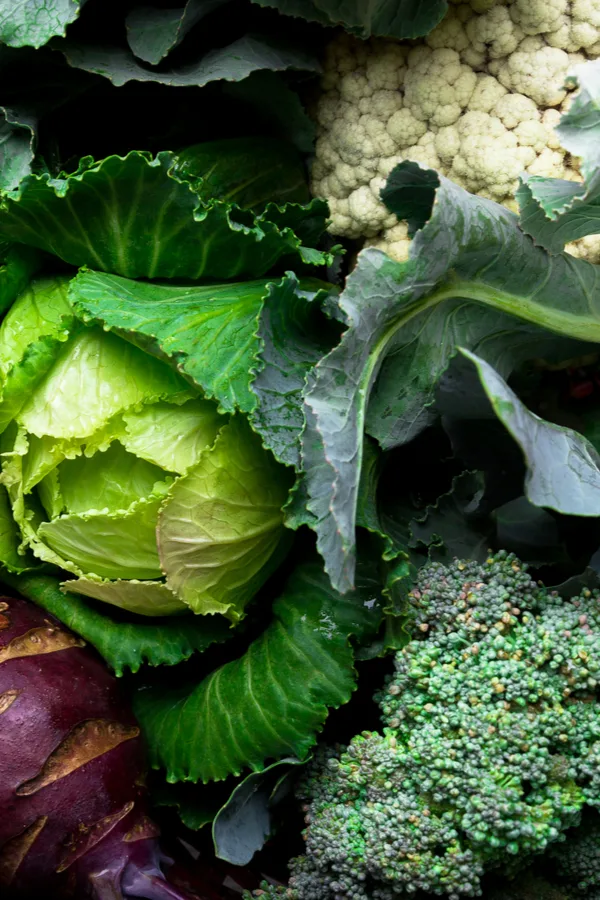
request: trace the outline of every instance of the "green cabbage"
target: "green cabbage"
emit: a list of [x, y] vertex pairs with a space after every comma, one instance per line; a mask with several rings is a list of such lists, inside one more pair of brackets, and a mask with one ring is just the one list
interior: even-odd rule
[[[14, 304], [0, 327], [0, 450], [2, 454], [2, 497], [21, 533], [19, 551], [75, 575], [62, 588], [145, 615], [169, 615], [188, 611], [223, 614], [234, 623], [240, 619], [246, 604], [280, 560], [286, 548], [282, 509], [290, 489], [287, 470], [275, 461], [241, 414], [225, 414], [172, 365], [96, 324], [86, 324], [75, 315], [67, 296], [68, 279], [37, 280]], [[264, 293], [265, 284], [250, 283], [247, 292]]]

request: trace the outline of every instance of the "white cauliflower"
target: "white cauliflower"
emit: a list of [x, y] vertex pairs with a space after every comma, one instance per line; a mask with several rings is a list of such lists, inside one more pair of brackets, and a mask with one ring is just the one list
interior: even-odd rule
[[[569, 156], [558, 141], [554, 130], [571, 97], [564, 86], [566, 74], [577, 63], [600, 57], [600, 0], [454, 0], [444, 20], [423, 40], [405, 45], [391, 40], [373, 39], [366, 43], [344, 34], [332, 42], [326, 53], [321, 95], [316, 112], [318, 135], [312, 178], [313, 192], [330, 200], [332, 234], [363, 239], [400, 260], [408, 256], [410, 241], [405, 225], [390, 214], [378, 195], [387, 176], [398, 163], [407, 158], [438, 170], [468, 190], [516, 209], [514, 194], [521, 172], [581, 181], [576, 159]], [[600, 237], [593, 236], [566, 247], [574, 255], [600, 264]]]

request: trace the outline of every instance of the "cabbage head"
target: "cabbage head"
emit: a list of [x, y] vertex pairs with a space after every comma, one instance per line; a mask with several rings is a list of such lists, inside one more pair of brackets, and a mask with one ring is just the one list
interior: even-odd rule
[[235, 623], [242, 617], [245, 606], [288, 549], [282, 511], [290, 486], [288, 473], [263, 446], [242, 415], [225, 415], [172, 365], [98, 325], [83, 323], [74, 313], [67, 297], [68, 278], [36, 281], [15, 302], [0, 327], [0, 451], [2, 455], [0, 514], [11, 517], [18, 529], [18, 557], [57, 566], [74, 576], [62, 588], [145, 615], [171, 615], [191, 610], [203, 614], [221, 613]]

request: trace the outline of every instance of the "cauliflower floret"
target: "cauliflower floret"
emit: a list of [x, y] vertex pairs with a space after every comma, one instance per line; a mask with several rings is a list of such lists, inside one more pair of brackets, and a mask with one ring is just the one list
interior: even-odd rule
[[535, 159], [535, 151], [529, 147], [520, 147], [515, 135], [507, 129], [497, 117], [484, 113], [472, 111], [464, 114], [457, 128], [460, 138], [460, 150], [454, 158], [449, 174], [450, 178], [459, 177], [469, 190], [478, 193], [485, 190], [494, 200], [501, 200], [508, 196], [523, 169]]
[[576, 162], [560, 145], [555, 129], [572, 96], [564, 86], [565, 77], [575, 64], [600, 56], [600, 0], [452, 0], [448, 15], [427, 38], [407, 44], [378, 38], [364, 43], [345, 34], [333, 41], [326, 52], [321, 95], [315, 114], [319, 130], [312, 176], [313, 192], [331, 200], [331, 233], [352, 238], [367, 238], [372, 246], [408, 245], [407, 234], [382, 203], [378, 193], [384, 180], [396, 165], [407, 158], [437, 170], [469, 190], [516, 209], [514, 195], [522, 171], [537, 175], [582, 180]]
[[407, 223], [401, 221], [386, 231], [385, 237], [371, 238], [366, 241], [366, 245], [383, 251], [393, 259], [399, 262], [404, 262], [409, 260], [411, 240], [409, 236]]
[[[468, 48], [470, 44], [470, 39], [467, 34], [463, 20], [456, 9], [450, 8], [449, 12], [439, 24], [425, 39], [426, 44], [432, 49], [448, 48], [460, 53]], [[471, 10], [468, 15], [472, 15]]]
[[387, 122], [387, 131], [389, 135], [396, 143], [400, 147], [408, 147], [414, 144], [428, 131], [427, 123], [416, 118], [408, 108], [404, 108], [393, 114]]
[[[525, 94], [542, 107], [558, 106], [566, 96], [566, 91], [563, 87], [569, 66], [569, 58], [566, 52], [557, 48], [547, 46], [540, 36], [524, 38], [516, 51], [497, 67], [497, 76], [500, 82], [511, 91]], [[492, 71], [495, 67], [493, 63], [489, 66]]]
[[556, 30], [568, 10], [569, 0], [514, 0], [510, 8], [510, 15], [513, 21], [521, 27], [525, 34], [532, 35], [537, 35]]
[[372, 50], [366, 61], [365, 68], [365, 76], [372, 90], [391, 91], [397, 91], [403, 84], [406, 71], [406, 50], [399, 44], [387, 41], [373, 41]]
[[458, 53], [454, 50], [444, 49], [433, 50], [423, 47], [420, 54], [411, 53], [409, 57], [409, 66], [405, 79], [405, 104], [417, 119], [428, 121], [437, 126], [449, 125], [456, 121], [468, 105], [477, 82], [477, 76], [469, 67], [461, 63]]
[[527, 168], [527, 172], [532, 175], [557, 178], [565, 178], [565, 151], [555, 150], [545, 147]]
[[[502, 58], [515, 51], [524, 37], [524, 33], [520, 27], [513, 22], [507, 8], [502, 6], [495, 6], [483, 15], [471, 18], [466, 25], [466, 31], [469, 41], [469, 54], [474, 51], [483, 61], [487, 58], [494, 59]], [[469, 55], [464, 60], [470, 62]]]
[[565, 246], [566, 251], [575, 257], [597, 265], [600, 264], [600, 235], [590, 235], [582, 238]]
[[410, 148], [406, 152], [406, 158], [419, 163], [423, 166], [439, 170], [441, 167], [441, 162], [436, 150], [435, 141], [436, 136], [434, 132], [428, 130], [419, 140], [416, 145]]
[[569, 14], [561, 17], [556, 27], [544, 37], [549, 45], [569, 51], [588, 50], [593, 56], [597, 56], [600, 51], [594, 48], [600, 39], [600, 0], [573, 0]]
[[348, 199], [348, 213], [354, 221], [361, 223], [362, 227], [360, 233], [353, 236], [373, 236], [382, 230], [393, 227], [397, 221], [380, 199], [380, 192], [385, 184], [385, 180], [382, 176], [372, 179], [369, 185], [364, 185], [351, 193]]
[[502, 98], [509, 93], [507, 89], [502, 85], [492, 76], [485, 74], [479, 74], [477, 77], [477, 83], [469, 104], [469, 110], [485, 112], [491, 112]]
[[511, 94], [507, 93], [500, 99], [494, 108], [494, 112], [501, 120], [507, 129], [513, 129], [522, 123], [527, 122], [538, 122], [541, 118], [538, 108], [531, 98], [525, 96], [517, 93]]

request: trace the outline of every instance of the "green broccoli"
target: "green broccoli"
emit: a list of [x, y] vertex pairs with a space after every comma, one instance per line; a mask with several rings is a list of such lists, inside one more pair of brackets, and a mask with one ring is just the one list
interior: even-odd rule
[[385, 727], [382, 734], [366, 732], [354, 738], [346, 749], [322, 748], [299, 785], [299, 797], [305, 802], [307, 855], [292, 862], [290, 888], [284, 892], [267, 888], [267, 896], [287, 896], [296, 900], [394, 900], [416, 891], [459, 897], [480, 894], [482, 874], [491, 868], [508, 875], [577, 824], [584, 806], [600, 807], [600, 708], [597, 703], [600, 660], [600, 592], [586, 591], [569, 601], [535, 584], [515, 556], [502, 552], [483, 563], [456, 561], [448, 566], [431, 564], [421, 570], [411, 596], [414, 614], [413, 638], [395, 657], [395, 673], [377, 697]]
[[585, 812], [580, 826], [567, 834], [565, 841], [551, 848], [550, 853], [559, 881], [576, 890], [576, 894], [588, 900], [595, 900], [600, 897], [600, 817], [595, 810]]

